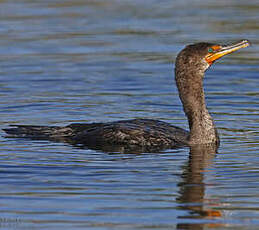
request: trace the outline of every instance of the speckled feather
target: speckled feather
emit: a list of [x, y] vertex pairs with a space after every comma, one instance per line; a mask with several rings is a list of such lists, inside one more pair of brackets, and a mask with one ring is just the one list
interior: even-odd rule
[[187, 141], [189, 132], [185, 130], [165, 122], [149, 119], [135, 119], [133, 120], [125, 120], [113, 122], [101, 123], [92, 123], [88, 124], [82, 123], [77, 123], [62, 127], [52, 126], [54, 127], [44, 126], [25, 126], [23, 125], [10, 128], [5, 130], [11, 137], [23, 137], [35, 139], [42, 139], [56, 141], [61, 141], [88, 146], [103, 146], [111, 145], [124, 146], [132, 149], [141, 147], [147, 150], [158, 149], [173, 148], [187, 145]]

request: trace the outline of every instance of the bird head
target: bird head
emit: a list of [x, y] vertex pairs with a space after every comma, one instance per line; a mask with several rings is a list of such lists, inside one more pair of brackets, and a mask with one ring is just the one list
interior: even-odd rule
[[247, 40], [242, 40], [242, 41], [235, 43], [231, 45], [222, 45], [210, 43], [207, 43], [203, 42], [189, 45], [184, 48], [178, 55], [176, 61], [176, 68], [181, 67], [181, 69], [191, 69], [195, 71], [198, 71], [205, 72], [215, 61], [224, 56], [240, 49], [240, 48], [244, 48], [250, 45], [250, 42]]

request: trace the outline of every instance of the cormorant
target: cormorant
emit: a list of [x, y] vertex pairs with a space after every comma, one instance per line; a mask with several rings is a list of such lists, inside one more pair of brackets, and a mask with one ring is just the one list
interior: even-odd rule
[[175, 66], [175, 79], [184, 111], [188, 119], [190, 132], [165, 122], [151, 119], [140, 119], [126, 120], [103, 123], [75, 123], [64, 127], [54, 126], [41, 126], [17, 125], [3, 130], [11, 137], [18, 137], [36, 139], [42, 139], [54, 141], [62, 141], [97, 149], [102, 149], [106, 147], [119, 147], [124, 149], [136, 149], [144, 151], [149, 151], [166, 149], [184, 146], [190, 146], [198, 144], [206, 144], [210, 143], [219, 145], [219, 138], [213, 120], [206, 107], [205, 98], [203, 87], [203, 80], [205, 71], [218, 59], [223, 56], [250, 45], [249, 41], [245, 40], [231, 45], [224, 46], [216, 44], [202, 42], [186, 46], [177, 56]]

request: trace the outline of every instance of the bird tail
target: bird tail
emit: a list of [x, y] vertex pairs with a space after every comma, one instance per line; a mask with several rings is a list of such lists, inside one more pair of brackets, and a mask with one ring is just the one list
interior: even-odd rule
[[14, 125], [9, 128], [3, 129], [8, 135], [8, 137], [17, 137], [30, 138], [34, 138], [47, 139], [51, 137], [56, 130], [57, 132], [58, 127], [52, 126], [54, 127], [44, 126], [39, 126], [21, 125]]

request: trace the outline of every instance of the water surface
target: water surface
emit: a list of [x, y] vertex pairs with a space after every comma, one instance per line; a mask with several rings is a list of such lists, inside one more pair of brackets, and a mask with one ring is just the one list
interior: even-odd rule
[[0, 139], [0, 199], [0, 226], [6, 229], [129, 229], [256, 229], [259, 224], [259, 186], [258, 133], [259, 11], [258, 1], [191, 1], [138, 1], [134, 0], [58, 1], [21, 1], [0, 1], [0, 123], [2, 129], [11, 124], [54, 125], [64, 125], [74, 122], [95, 122], [137, 118], [155, 118], [188, 129], [173, 79], [173, 65], [176, 54], [187, 44], [200, 41], [224, 43], [245, 39], [251, 40], [253, 46], [226, 57], [214, 65], [206, 74], [205, 84], [208, 106], [214, 118], [221, 137], [221, 146], [216, 154], [207, 149], [191, 150], [187, 148], [166, 151], [162, 153], [122, 154], [76, 148], [67, 144], [23, 139], [6, 139], [2, 131]]

